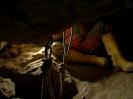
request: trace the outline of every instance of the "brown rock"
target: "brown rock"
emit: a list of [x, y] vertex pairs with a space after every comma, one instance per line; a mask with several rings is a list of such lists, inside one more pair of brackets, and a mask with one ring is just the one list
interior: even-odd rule
[[12, 44], [11, 47], [14, 48], [18, 49], [18, 45], [16, 44]]
[[5, 51], [1, 53], [0, 57], [5, 59], [6, 58], [10, 58], [11, 56], [9, 52]]
[[16, 56], [20, 54], [19, 53], [17, 49], [15, 48], [9, 48], [9, 52], [12, 56]]
[[16, 94], [15, 89], [15, 85], [12, 81], [11, 79], [7, 78], [6, 79], [1, 77], [0, 75], [0, 93], [3, 94], [6, 98], [10, 98], [14, 96]]

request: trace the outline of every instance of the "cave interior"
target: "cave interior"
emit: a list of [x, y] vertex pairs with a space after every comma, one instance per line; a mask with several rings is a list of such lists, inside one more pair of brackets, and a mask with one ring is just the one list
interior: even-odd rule
[[[0, 42], [6, 41], [10, 46], [8, 47], [20, 48], [20, 51], [26, 52], [27, 48], [31, 53], [33, 49], [38, 51], [40, 48], [45, 46], [49, 36], [55, 33], [60, 31], [69, 23], [73, 20], [80, 19], [88, 23], [89, 25], [94, 22], [101, 19], [109, 20], [112, 23], [114, 32], [113, 35], [115, 38], [124, 57], [128, 60], [133, 61], [133, 48], [132, 43], [133, 41], [132, 36], [133, 30], [132, 26], [133, 22], [133, 8], [132, 4], [133, 4], [131, 0], [106, 0], [108, 1], [102, 0], [100, 2], [97, 0], [92, 1], [88, 0], [83, 1], [81, 0], [66, 0], [62, 1], [58, 0], [16, 0], [13, 1], [9, 0], [0, 1]], [[14, 83], [15, 81], [16, 87], [16, 93], [15, 97], [20, 97], [20, 98], [4, 97], [0, 93], [0, 99], [39, 99], [40, 93], [40, 84], [41, 80], [39, 75], [33, 75], [32, 76], [28, 73], [23, 74], [16, 72], [18, 67], [14, 66], [15, 62], [17, 65], [23, 61], [22, 59], [19, 63], [18, 60], [14, 60], [20, 53], [13, 49], [13, 51], [8, 49], [6, 54], [1, 51], [0, 59], [1, 60], [0, 76], [7, 78], [11, 78]], [[73, 96], [69, 93], [74, 93], [71, 87], [69, 92], [62, 98], [65, 99], [71, 99], [73, 98], [67, 95]], [[88, 75], [84, 75], [85, 79], [95, 81], [97, 77], [95, 79], [91, 77], [87, 78]], [[27, 54], [24, 55], [25, 59], [28, 63], [33, 61], [29, 61], [29, 56], [26, 57]], [[10, 65], [4, 65], [5, 61], [10, 64], [11, 60], [15, 61]], [[106, 70], [108, 75], [113, 70]], [[58, 98], [59, 99], [58, 95], [58, 91], [54, 93], [56, 93]], [[3, 66], [7, 66], [7, 68], [3, 68]], [[103, 70], [100, 69], [104, 75]], [[93, 76], [98, 74], [96, 72]], [[37, 58], [41, 58], [38, 55]], [[56, 87], [59, 87], [58, 83], [57, 85]], [[69, 73], [72, 70], [70, 69]], [[79, 77], [82, 79], [82, 76]], [[55, 83], [57, 83], [55, 80], [54, 79]], [[101, 78], [102, 76], [98, 76]]]

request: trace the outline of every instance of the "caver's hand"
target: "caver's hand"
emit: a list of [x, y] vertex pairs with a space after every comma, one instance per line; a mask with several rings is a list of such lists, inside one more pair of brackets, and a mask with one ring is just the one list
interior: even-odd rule
[[63, 52], [64, 52], [64, 48], [62, 43], [58, 42], [54, 42], [52, 46], [52, 54], [58, 57], [62, 56]]

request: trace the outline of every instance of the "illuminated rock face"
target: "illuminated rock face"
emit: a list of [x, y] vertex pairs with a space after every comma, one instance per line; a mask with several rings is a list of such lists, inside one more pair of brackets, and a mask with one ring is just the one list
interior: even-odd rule
[[[111, 99], [120, 99], [118, 98], [125, 99], [132, 99], [133, 97], [132, 93], [133, 89], [132, 83], [133, 81], [133, 74], [131, 73], [119, 72], [120, 71], [115, 72], [114, 73], [112, 69], [106, 68], [102, 68], [95, 66], [74, 64], [70, 64], [65, 66], [65, 69], [69, 72], [66, 72], [65, 86], [64, 91], [64, 97], [63, 99]], [[9, 83], [9, 90], [7, 86], [3, 86], [3, 82], [2, 84], [0, 80], [0, 88], [7, 88], [7, 89], [3, 94], [7, 96], [5, 97], [10, 97], [15, 95], [15, 90], [13, 89], [16, 89], [16, 97], [32, 99], [38, 99], [39, 96], [40, 98], [41, 84], [41, 72], [40, 68], [43, 64], [42, 59], [45, 56], [40, 53], [44, 50], [43, 48], [35, 44], [31, 43], [27, 44], [25, 43], [21, 44], [13, 44], [9, 46], [11, 47], [5, 48], [7, 47], [3, 48], [6, 49], [0, 52], [0, 55], [2, 55], [2, 53], [7, 52], [10, 54], [10, 57], [5, 55], [5, 56], [0, 57], [0, 76], [12, 79], [12, 80], [15, 84], [15, 85], [11, 83], [11, 80], [4, 80], [6, 81], [4, 85]], [[57, 66], [50, 70], [52, 71], [51, 76], [52, 83], [54, 87], [55, 94], [57, 98], [55, 99], [59, 99], [59, 76], [57, 71]], [[19, 52], [17, 56], [14, 56], [17, 54], [10, 50], [7, 50], [11, 48], [15, 48]], [[12, 54], [14, 53], [15, 55]], [[67, 98], [70, 97], [72, 98]]]
[[[41, 67], [43, 64], [42, 58], [43, 60], [45, 56], [43, 53], [43, 52], [45, 48], [32, 43], [24, 43], [22, 44], [13, 44], [9, 46], [10, 45], [4, 47], [0, 52], [1, 56], [0, 54], [0, 99], [4, 99], [2, 97], [3, 96], [8, 98], [13, 97], [18, 97], [32, 99], [36, 99], [40, 97], [42, 80], [42, 74]], [[60, 87], [59, 85], [60, 83], [58, 69], [56, 64], [54, 64], [50, 66], [50, 79], [52, 83], [53, 89], [54, 90], [56, 99], [59, 99], [59, 91]], [[69, 74], [66, 70], [65, 72], [66, 77], [65, 75], [64, 86], [66, 90], [67, 87], [67, 92], [65, 89], [65, 97], [73, 97], [68, 95], [70, 94], [72, 95], [71, 91], [74, 92], [75, 87]], [[14, 51], [8, 49], [12, 49], [13, 48], [18, 52], [19, 52], [16, 57], [16, 53], [14, 53]], [[4, 79], [1, 77], [9, 78], [11, 79]], [[4, 53], [8, 53], [10, 55], [2, 54]], [[44, 85], [46, 84], [44, 81]], [[14, 83], [11, 82], [13, 81]], [[16, 91], [16, 95], [15, 93]], [[47, 65], [46, 66], [47, 68]], [[45, 79], [45, 76], [44, 77]], [[1, 95], [2, 93], [2, 96]]]

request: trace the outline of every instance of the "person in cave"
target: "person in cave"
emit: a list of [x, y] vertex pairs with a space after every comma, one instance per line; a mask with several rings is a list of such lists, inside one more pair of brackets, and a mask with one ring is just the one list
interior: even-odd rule
[[[109, 62], [107, 57], [103, 57], [95, 55], [92, 55], [92, 53], [96, 51], [98, 48], [102, 40], [102, 42], [108, 55], [111, 56], [111, 60], [114, 68], [123, 70], [124, 71], [132, 71], [133, 69], [133, 62], [131, 62], [125, 59], [122, 55], [113, 36], [112, 35], [112, 27], [110, 23], [105, 21], [99, 21], [94, 25], [90, 31], [88, 31], [88, 28], [85, 23], [81, 21], [77, 21], [69, 27], [65, 29], [65, 41], [66, 45], [68, 45], [70, 40], [71, 30], [73, 33], [69, 54], [67, 57], [67, 62], [84, 63], [94, 64], [96, 65], [103, 66], [107, 66], [107, 65]], [[61, 43], [59, 44], [54, 43], [52, 47], [53, 54], [60, 57], [63, 51], [63, 47]], [[62, 32], [52, 35], [54, 41], [58, 41], [63, 37], [63, 33]]]

